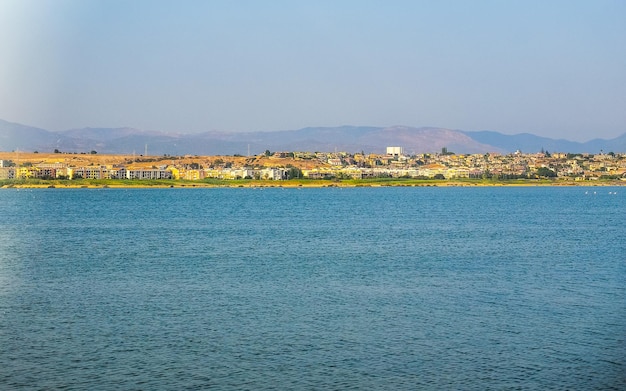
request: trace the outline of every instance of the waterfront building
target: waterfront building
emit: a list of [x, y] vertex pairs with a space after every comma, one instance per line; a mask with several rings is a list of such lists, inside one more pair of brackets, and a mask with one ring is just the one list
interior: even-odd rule
[[0, 180], [9, 179], [15, 179], [16, 177], [16, 171], [15, 167], [0, 167]]
[[172, 172], [164, 169], [130, 169], [126, 171], [126, 179], [154, 180], [163, 179], [172, 179]]
[[73, 169], [72, 178], [94, 179], [111, 179], [111, 173], [107, 166], [88, 166], [86, 167], [78, 167]]

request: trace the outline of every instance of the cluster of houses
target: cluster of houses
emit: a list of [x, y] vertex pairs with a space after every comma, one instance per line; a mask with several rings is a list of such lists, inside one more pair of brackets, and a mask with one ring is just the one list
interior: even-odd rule
[[25, 179], [29, 178], [46, 179], [76, 179], [80, 178], [91, 179], [173, 179], [172, 171], [165, 168], [161, 169], [127, 169], [124, 167], [114, 167], [110, 165], [79, 167], [71, 167], [65, 163], [44, 163], [24, 165], [19, 167], [13, 166], [8, 166], [5, 160], [0, 168], [0, 179]]
[[183, 165], [164, 165], [149, 168], [143, 167], [128, 167], [120, 165], [71, 166], [64, 163], [48, 163], [30, 164], [18, 167], [9, 162], [0, 160], [0, 179], [113, 179], [146, 180], [180, 179], [191, 180], [199, 180], [208, 178], [229, 179], [249, 179], [280, 180], [288, 179], [290, 170], [281, 167], [275, 168], [271, 167], [259, 169], [247, 168], [229, 168], [193, 169], [187, 168]]
[[304, 173], [304, 176], [322, 178], [330, 176], [340, 176], [356, 178], [379, 177], [383, 176], [396, 177], [453, 179], [458, 178], [489, 178], [506, 179], [552, 177], [567, 180], [626, 179], [626, 154], [589, 154], [545, 153], [525, 154], [518, 152], [511, 154], [451, 154], [444, 150], [443, 153], [408, 156], [402, 154], [370, 155], [366, 156], [358, 154], [352, 155], [346, 154], [338, 157], [330, 153], [327, 160], [331, 168], [321, 167]]
[[270, 154], [261, 166], [252, 157], [239, 167], [228, 161], [228, 157], [221, 157], [220, 164], [211, 163], [210, 157], [195, 157], [196, 163], [171, 163], [166, 165], [143, 167], [136, 165], [107, 165], [73, 166], [66, 163], [24, 163], [18, 166], [9, 161], [0, 161], [0, 179], [38, 178], [43, 179], [171, 179], [200, 180], [208, 178], [282, 180], [298, 177], [312, 179], [394, 177], [452, 179], [459, 178], [496, 178], [505, 179], [551, 177], [572, 180], [591, 180], [603, 178], [626, 180], [626, 154], [586, 154], [546, 153], [525, 154], [518, 152], [511, 154], [455, 154], [443, 149], [441, 153], [431, 154], [406, 155], [401, 147], [389, 147], [386, 154], [285, 152]]

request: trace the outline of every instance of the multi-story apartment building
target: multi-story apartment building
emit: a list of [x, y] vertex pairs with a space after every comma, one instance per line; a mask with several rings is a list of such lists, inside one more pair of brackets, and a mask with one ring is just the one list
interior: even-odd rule
[[109, 167], [105, 166], [90, 166], [86, 167], [77, 167], [72, 170], [72, 178], [95, 179], [111, 179], [111, 172]]
[[172, 179], [172, 172], [168, 170], [164, 169], [130, 169], [126, 171], [126, 179], [148, 179], [152, 180], [165, 179]]
[[0, 180], [11, 179], [16, 179], [16, 171], [15, 167], [0, 167]]

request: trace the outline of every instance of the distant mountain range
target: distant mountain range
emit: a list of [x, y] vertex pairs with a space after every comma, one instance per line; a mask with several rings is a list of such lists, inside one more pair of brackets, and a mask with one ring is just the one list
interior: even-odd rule
[[626, 134], [611, 140], [595, 139], [584, 143], [546, 138], [528, 134], [506, 135], [491, 131], [479, 131], [475, 132], [427, 127], [417, 128], [402, 126], [380, 127], [356, 126], [326, 127], [312, 127], [296, 130], [235, 133], [213, 131], [194, 134], [169, 133], [126, 128], [83, 128], [56, 132], [0, 120], [0, 151], [11, 151], [15, 150], [49, 152], [56, 150], [63, 152], [94, 152], [112, 154], [144, 154], [147, 146], [148, 155], [211, 155], [258, 154], [266, 151], [290, 151], [331, 152], [336, 151], [378, 153], [384, 153], [387, 146], [401, 146], [408, 153], [438, 153], [445, 147], [448, 151], [456, 153], [485, 153], [490, 152], [509, 153], [519, 150], [528, 154], [541, 151], [579, 153], [626, 152]]

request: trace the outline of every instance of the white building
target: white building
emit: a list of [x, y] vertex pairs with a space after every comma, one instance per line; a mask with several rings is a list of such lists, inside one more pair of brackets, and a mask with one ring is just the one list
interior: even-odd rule
[[404, 155], [404, 149], [405, 148], [396, 146], [397, 147], [387, 147], [386, 150], [387, 155], [398, 156]]

